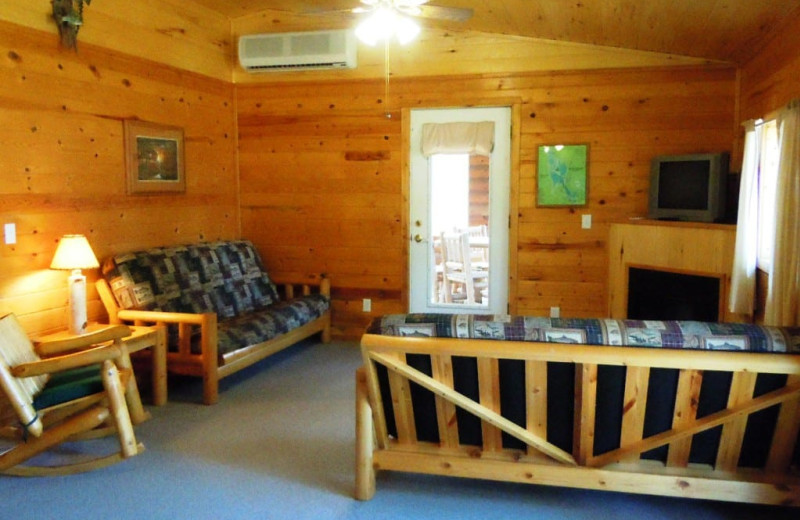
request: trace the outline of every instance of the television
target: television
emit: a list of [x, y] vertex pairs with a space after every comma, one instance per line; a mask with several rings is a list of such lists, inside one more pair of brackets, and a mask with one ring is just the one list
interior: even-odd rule
[[724, 220], [726, 211], [727, 180], [729, 157], [727, 153], [703, 153], [701, 154], [659, 156], [652, 159], [650, 180], [648, 217], [652, 219], [706, 222], [720, 222]]

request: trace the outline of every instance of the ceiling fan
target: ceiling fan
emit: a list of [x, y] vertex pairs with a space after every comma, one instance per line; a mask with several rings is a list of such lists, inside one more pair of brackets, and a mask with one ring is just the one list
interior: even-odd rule
[[322, 14], [336, 12], [342, 12], [365, 15], [355, 30], [356, 37], [367, 45], [373, 46], [383, 39], [385, 43], [385, 105], [386, 109], [385, 116], [391, 119], [391, 113], [388, 108], [389, 102], [389, 82], [390, 78], [389, 53], [390, 46], [388, 42], [393, 36], [403, 45], [414, 39], [420, 31], [419, 27], [410, 17], [424, 18], [460, 22], [465, 22], [473, 16], [473, 9], [428, 5], [429, 0], [360, 0], [361, 6], [350, 9], [340, 10], [316, 11], [312, 14]]
[[469, 20], [473, 15], [473, 10], [469, 8], [462, 8], [427, 5], [430, 0], [360, 0], [364, 7], [356, 7], [350, 11], [354, 13], [369, 13], [382, 8], [392, 10], [405, 15], [424, 18], [438, 19], [462, 22]]
[[345, 12], [365, 15], [356, 29], [356, 36], [364, 43], [373, 46], [380, 40], [388, 41], [392, 36], [396, 37], [401, 44], [405, 44], [414, 39], [421, 29], [411, 18], [414, 17], [464, 22], [473, 16], [473, 9], [427, 5], [429, 0], [359, 0], [363, 5], [350, 9]]

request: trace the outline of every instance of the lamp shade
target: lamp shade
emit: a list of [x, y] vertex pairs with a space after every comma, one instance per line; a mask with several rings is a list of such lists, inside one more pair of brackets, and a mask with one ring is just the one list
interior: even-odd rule
[[88, 241], [84, 235], [65, 235], [60, 240], [50, 266], [51, 269], [67, 270], [99, 268], [99, 263]]

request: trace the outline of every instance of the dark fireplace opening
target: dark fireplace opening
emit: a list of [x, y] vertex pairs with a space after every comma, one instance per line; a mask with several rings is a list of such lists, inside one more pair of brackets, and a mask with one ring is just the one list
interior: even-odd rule
[[652, 320], [690, 320], [715, 322], [719, 320], [720, 288], [720, 278], [698, 275], [694, 275], [650, 269], [629, 267], [628, 276], [628, 296], [627, 315], [629, 319]]

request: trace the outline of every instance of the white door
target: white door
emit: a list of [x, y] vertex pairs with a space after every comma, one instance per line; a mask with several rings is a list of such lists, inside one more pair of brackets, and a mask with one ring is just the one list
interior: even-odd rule
[[[410, 121], [410, 232], [409, 263], [410, 311], [432, 313], [478, 313], [505, 314], [508, 308], [508, 247], [510, 164], [511, 110], [507, 107], [484, 108], [430, 109], [412, 110]], [[479, 122], [494, 121], [494, 146], [489, 158], [463, 154], [423, 156], [421, 142], [422, 126], [428, 123]], [[474, 266], [487, 272], [479, 271], [473, 299], [465, 296], [466, 284], [450, 284], [448, 293], [443, 282], [441, 232], [469, 231], [473, 238], [482, 233], [486, 237], [470, 239], [469, 247]]]

